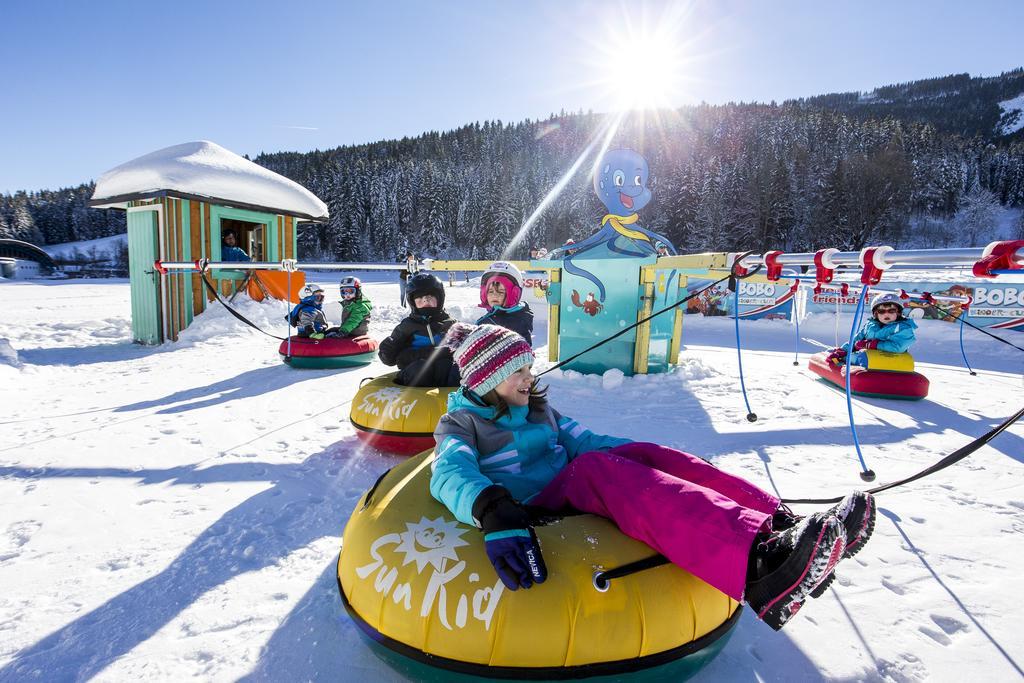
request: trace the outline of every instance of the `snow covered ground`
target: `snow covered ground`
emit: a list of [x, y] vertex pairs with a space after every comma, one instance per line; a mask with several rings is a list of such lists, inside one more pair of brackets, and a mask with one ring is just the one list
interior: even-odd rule
[[[148, 349], [131, 344], [128, 284], [114, 280], [0, 283], [0, 644], [0, 681], [131, 680], [412, 680], [376, 658], [345, 613], [336, 592], [335, 562], [345, 521], [361, 494], [397, 459], [361, 449], [346, 418], [359, 380], [385, 372], [381, 364], [341, 371], [297, 371], [278, 361], [277, 342], [242, 325], [217, 306], [200, 317], [178, 343]], [[919, 482], [881, 495], [877, 532], [862, 553], [841, 565], [837, 583], [777, 634], [746, 613], [722, 654], [698, 678], [710, 681], [906, 681], [1019, 680], [1024, 668], [1024, 638], [1017, 599], [1024, 591], [1024, 426], [1017, 425], [966, 461]], [[597, 429], [687, 449], [786, 497], [831, 496], [860, 486], [843, 396], [793, 364], [794, 328], [785, 322], [743, 321], [746, 384], [759, 422], [748, 424], [739, 386], [731, 320], [689, 317], [684, 324], [686, 347], [674, 374], [629, 378], [548, 374], [554, 406]], [[931, 396], [921, 403], [856, 400], [855, 409], [865, 456], [882, 483], [914, 472], [986, 431], [1020, 407], [1024, 355], [968, 330], [968, 350], [977, 378], [961, 368], [956, 326], [924, 320], [915, 354], [932, 383]], [[376, 305], [371, 333], [380, 339], [402, 317], [394, 275], [380, 274], [365, 288]], [[820, 314], [801, 325], [800, 358], [833, 341], [833, 318]], [[243, 303], [240, 308], [251, 319], [282, 335], [284, 304]], [[453, 315], [469, 321], [475, 317], [476, 289], [461, 283], [448, 291]], [[1021, 346], [1024, 334], [1002, 333]], [[547, 340], [541, 323], [535, 339]]]

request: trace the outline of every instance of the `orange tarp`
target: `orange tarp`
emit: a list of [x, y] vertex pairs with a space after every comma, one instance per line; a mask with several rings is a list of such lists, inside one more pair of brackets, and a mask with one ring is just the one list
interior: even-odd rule
[[261, 301], [268, 295], [273, 298], [281, 300], [286, 299], [294, 303], [298, 303], [301, 297], [301, 292], [305, 284], [305, 273], [297, 271], [291, 273], [291, 290], [289, 296], [288, 285], [288, 273], [283, 271], [255, 270], [247, 285], [247, 292], [254, 301]]

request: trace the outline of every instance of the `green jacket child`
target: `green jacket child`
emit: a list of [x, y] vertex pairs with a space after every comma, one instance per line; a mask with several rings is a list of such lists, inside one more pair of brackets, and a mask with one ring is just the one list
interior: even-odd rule
[[342, 318], [340, 326], [331, 330], [328, 335], [334, 337], [359, 337], [367, 334], [372, 306], [371, 302], [362, 292], [360, 279], [353, 277], [346, 277], [341, 280], [340, 286], [342, 313]]

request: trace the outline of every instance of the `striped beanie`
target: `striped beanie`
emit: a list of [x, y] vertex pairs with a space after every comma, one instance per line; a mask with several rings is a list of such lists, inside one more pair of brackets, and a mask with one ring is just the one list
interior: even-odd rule
[[525, 365], [532, 364], [535, 358], [532, 348], [519, 333], [494, 325], [470, 325], [456, 322], [449, 331], [444, 344], [453, 349], [453, 356], [459, 367], [463, 385], [480, 395], [486, 394]]

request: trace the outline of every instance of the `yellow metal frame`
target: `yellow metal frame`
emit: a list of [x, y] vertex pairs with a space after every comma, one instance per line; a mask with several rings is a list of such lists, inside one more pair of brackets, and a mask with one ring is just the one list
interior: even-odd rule
[[[639, 325], [636, 329], [633, 370], [634, 374], [646, 374], [648, 368], [650, 337], [650, 320]], [[655, 267], [648, 266], [641, 269], [640, 285], [642, 292], [642, 304], [637, 314], [637, 321], [641, 320], [649, 316], [653, 309], [654, 291], [656, 276]]]
[[[658, 271], [680, 270], [678, 282], [678, 298], [682, 298], [688, 283], [688, 277], [702, 277], [717, 278], [727, 274], [729, 254], [724, 252], [707, 252], [705, 253], [659, 257], [655, 264], [642, 268], [640, 281], [643, 303], [637, 315], [638, 321], [650, 315], [653, 310], [654, 292]], [[637, 326], [633, 368], [635, 374], [647, 374], [651, 329], [649, 321]], [[558, 362], [559, 344], [560, 305], [548, 300], [548, 356], [550, 362]], [[439, 271], [485, 271], [493, 260], [432, 260], [429, 269]], [[682, 333], [685, 308], [681, 306], [674, 311], [673, 331], [668, 354], [668, 363], [677, 365], [682, 343]], [[529, 261], [509, 261], [523, 271], [548, 271], [550, 284], [561, 283], [561, 264], [543, 265], [534, 265]], [[751, 282], [770, 282], [764, 274], [759, 273], [746, 279]], [[786, 285], [790, 284], [791, 279], [781, 278], [776, 283]]]
[[[558, 333], [560, 321], [560, 304], [548, 302], [548, 361], [557, 363], [559, 355], [559, 335]], [[561, 269], [551, 269], [549, 280], [550, 285], [554, 285], [561, 282]]]
[[[668, 360], [669, 364], [677, 366], [681, 343], [683, 321], [686, 311], [682, 305], [675, 308], [674, 315], [673, 331], [669, 349]], [[677, 295], [680, 299], [685, 290], [688, 281], [686, 276], [680, 276], [678, 279], [678, 291]]]
[[[491, 260], [431, 260], [429, 263], [430, 270], [457, 271], [485, 271], [495, 261]], [[514, 265], [522, 271], [528, 271], [549, 270], [552, 268], [537, 267], [531, 266], [530, 261], [506, 261]]]

